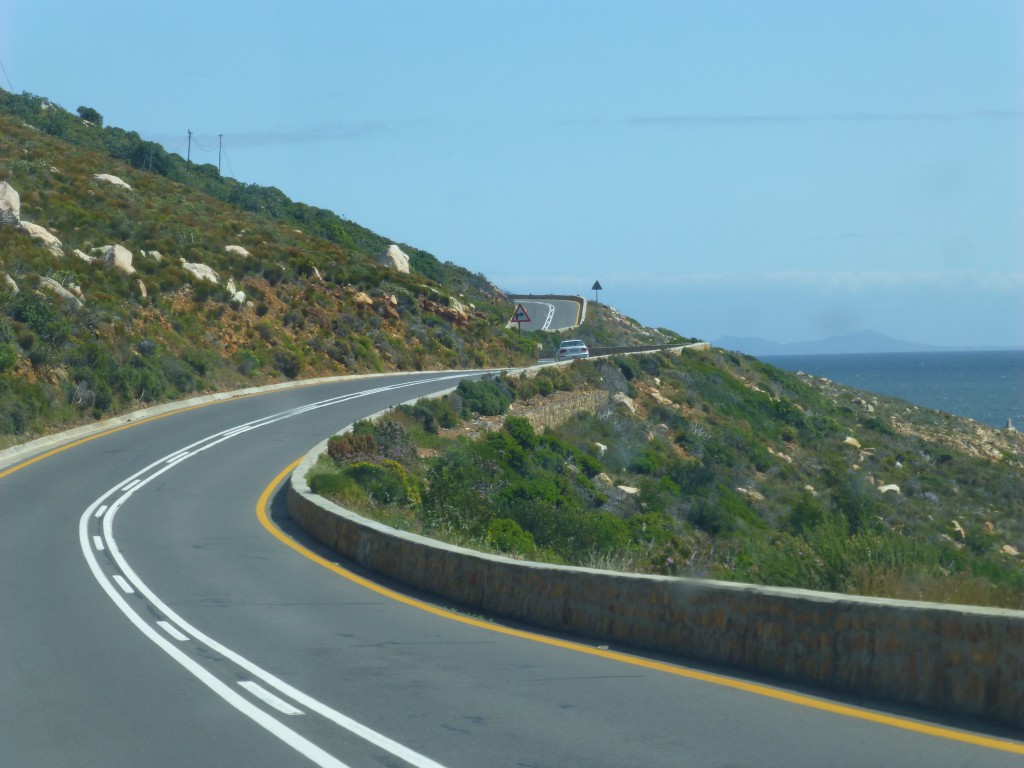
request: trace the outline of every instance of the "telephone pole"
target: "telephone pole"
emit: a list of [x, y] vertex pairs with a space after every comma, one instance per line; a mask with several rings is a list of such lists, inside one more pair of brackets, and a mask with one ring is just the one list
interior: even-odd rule
[[188, 135], [187, 163], [187, 169], [191, 168], [190, 167], [190, 156], [191, 144], [192, 132], [189, 128], [187, 131]]
[[218, 173], [221, 174], [221, 166], [222, 144], [223, 134], [218, 134], [219, 139], [218, 152]]

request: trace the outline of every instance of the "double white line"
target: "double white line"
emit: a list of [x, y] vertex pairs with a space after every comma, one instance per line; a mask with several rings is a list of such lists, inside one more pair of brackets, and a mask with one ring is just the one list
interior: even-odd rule
[[[151, 481], [185, 461], [218, 444], [249, 431], [314, 410], [379, 393], [434, 381], [461, 378], [464, 374], [395, 384], [331, 398], [252, 421], [206, 437], [157, 460], [110, 489], [88, 507], [80, 518], [79, 528], [81, 548], [91, 572], [112, 601], [143, 634], [189, 672], [227, 702], [315, 764], [324, 768], [350, 768], [253, 702], [250, 696], [281, 714], [291, 716], [315, 713], [417, 768], [444, 768], [440, 764], [337, 711], [295, 688], [204, 634], [170, 609], [136, 574], [119, 549], [113, 534], [113, 523], [117, 512], [132, 495]], [[253, 679], [237, 681], [234, 686], [214, 675], [181, 648], [191, 641], [199, 643], [235, 664]], [[142, 596], [162, 618], [154, 619], [149, 611], [140, 613], [125, 598], [134, 595]], [[98, 552], [104, 552], [119, 572], [108, 574], [99, 563]], [[90, 526], [101, 525], [101, 533], [92, 533]]]

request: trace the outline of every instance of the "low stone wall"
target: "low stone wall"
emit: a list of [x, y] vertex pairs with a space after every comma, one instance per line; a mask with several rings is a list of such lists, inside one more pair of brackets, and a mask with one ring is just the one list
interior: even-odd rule
[[286, 503], [293, 519], [314, 538], [363, 567], [473, 610], [627, 646], [732, 666], [785, 679], [1024, 727], [1024, 612], [888, 600], [680, 578], [611, 573], [597, 570], [529, 563], [467, 550], [392, 529], [354, 514], [309, 492], [304, 475], [326, 445], [321, 443], [293, 473]]
[[572, 397], [562, 398], [528, 407], [523, 410], [509, 413], [527, 419], [536, 431], [541, 432], [546, 428], [559, 426], [578, 413], [595, 413], [607, 407], [609, 402], [608, 392], [603, 390], [595, 390], [581, 393]]

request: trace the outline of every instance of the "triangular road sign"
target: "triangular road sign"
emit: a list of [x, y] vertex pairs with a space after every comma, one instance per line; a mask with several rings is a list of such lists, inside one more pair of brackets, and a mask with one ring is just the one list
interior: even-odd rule
[[530, 318], [522, 304], [518, 304], [514, 313], [510, 321], [511, 322], [519, 323], [530, 322]]
[[592, 290], [602, 290], [602, 287], [599, 281], [595, 281], [594, 285], [592, 286]]

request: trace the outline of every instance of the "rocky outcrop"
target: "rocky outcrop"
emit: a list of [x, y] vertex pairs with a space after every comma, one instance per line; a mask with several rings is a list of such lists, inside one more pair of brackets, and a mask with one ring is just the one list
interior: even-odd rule
[[87, 263], [91, 263], [96, 260], [93, 256], [89, 255], [78, 249], [74, 249], [72, 252], [72, 255], [81, 260]]
[[63, 301], [67, 307], [77, 310], [83, 307], [82, 301], [56, 281], [47, 277], [39, 277], [39, 286], [45, 289], [52, 293]]
[[63, 257], [62, 242], [55, 236], [43, 227], [27, 221], [20, 221], [17, 228], [31, 237], [40, 241], [54, 256]]
[[392, 244], [387, 250], [379, 259], [379, 263], [400, 272], [405, 273], [410, 273], [409, 262], [409, 256], [402, 251], [399, 246]]
[[105, 266], [115, 268], [128, 274], [134, 274], [135, 270], [132, 264], [132, 254], [130, 250], [118, 244], [102, 246], [100, 256], [103, 261]]
[[6, 289], [15, 294], [19, 292], [19, 288], [16, 282], [9, 275], [5, 273], [3, 277], [3, 284]]
[[243, 257], [250, 257], [251, 255], [249, 251], [240, 245], [226, 245], [224, 249], [226, 253]]
[[0, 182], [0, 224], [16, 225], [20, 220], [20, 195], [7, 181]]
[[181, 266], [195, 278], [217, 284], [219, 284], [219, 277], [215, 271], [207, 265], [199, 263], [186, 262], [186, 259], [181, 259]]
[[118, 177], [110, 174], [100, 173], [102, 174], [94, 174], [93, 178], [99, 181], [103, 181], [128, 190], [132, 190], [131, 186]]

